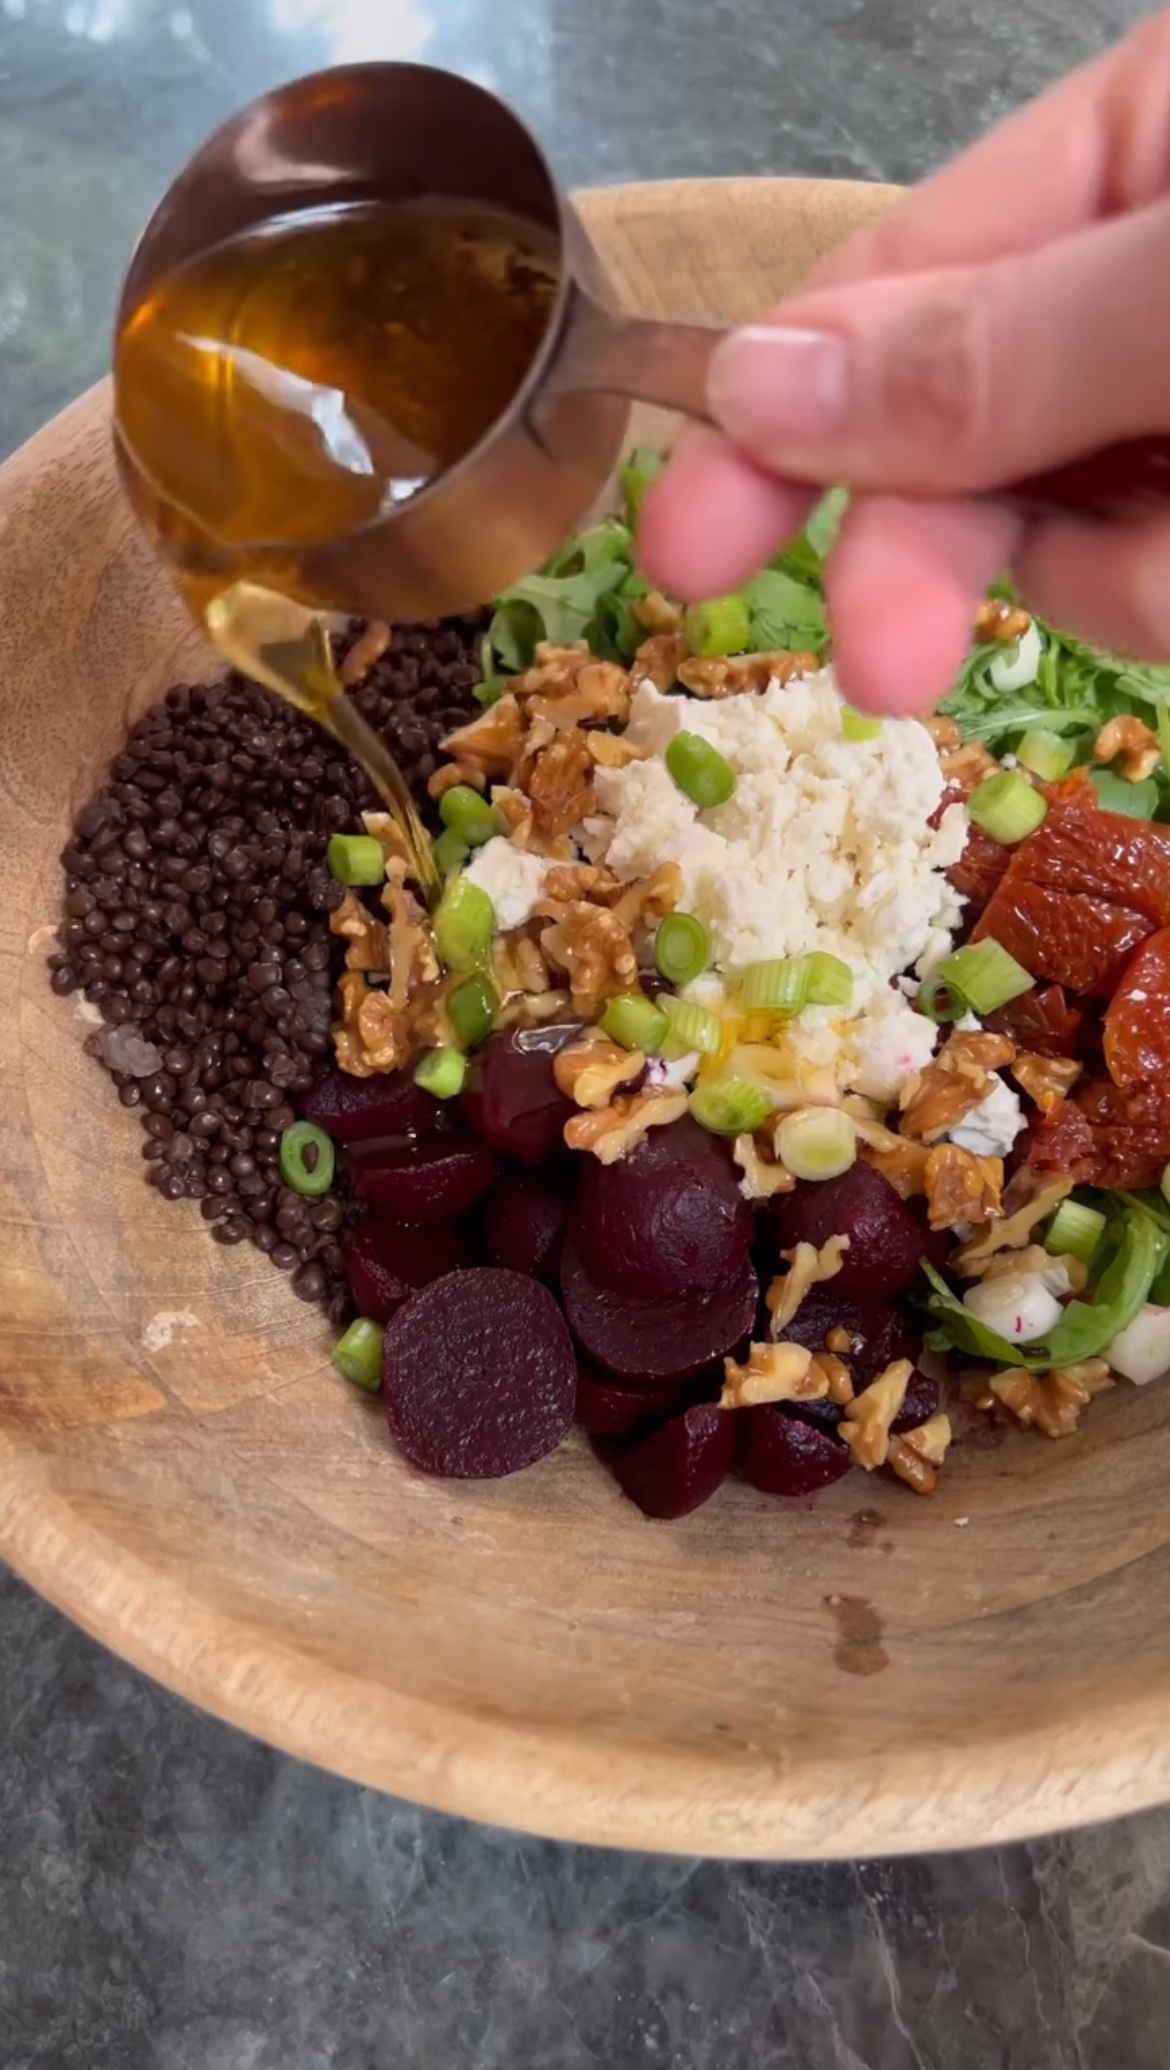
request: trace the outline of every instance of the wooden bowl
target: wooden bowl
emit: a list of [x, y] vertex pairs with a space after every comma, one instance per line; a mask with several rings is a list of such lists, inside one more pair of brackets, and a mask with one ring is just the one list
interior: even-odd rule
[[[220, 1716], [324, 1767], [443, 1809], [564, 1838], [720, 1855], [827, 1856], [972, 1845], [1131, 1810], [1170, 1794], [1170, 1648], [1158, 1606], [1170, 1559], [1170, 1396], [1121, 1388], [1092, 1407], [1082, 1435], [1059, 1445], [1027, 1433], [960, 1444], [935, 1499], [923, 1502], [885, 1477], [852, 1478], [808, 1504], [778, 1505], [737, 1484], [681, 1525], [646, 1524], [576, 1438], [539, 1469], [496, 1484], [444, 1484], [412, 1476], [389, 1445], [379, 1408], [330, 1372], [327, 1331], [260, 1256], [211, 1244], [194, 1206], [165, 1204], [142, 1184], [138, 1129], [83, 1051], [84, 1010], [50, 995], [43, 966], [60, 900], [58, 854], [68, 825], [135, 715], [176, 677], [207, 665], [120, 499], [109, 455], [107, 391], [99, 388], [67, 411], [0, 471], [0, 757], [4, 967], [12, 989], [0, 1026], [0, 1552], [53, 1603], [130, 1661]], [[880, 189], [793, 182], [730, 182], [635, 188], [592, 196], [587, 214], [629, 302], [650, 311], [739, 317], [763, 307], [854, 225], [888, 205]]]

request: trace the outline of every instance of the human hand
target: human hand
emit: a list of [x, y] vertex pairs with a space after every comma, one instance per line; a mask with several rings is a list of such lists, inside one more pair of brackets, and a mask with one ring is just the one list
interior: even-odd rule
[[889, 219], [831, 256], [801, 291], [756, 325], [734, 333], [714, 354], [709, 399], [718, 430], [692, 430], [642, 507], [639, 547], [650, 578], [687, 599], [722, 595], [749, 577], [801, 526], [824, 484], [847, 483], [855, 493], [826, 575], [835, 662], [842, 688], [857, 707], [896, 714], [925, 710], [953, 682], [969, 644], [975, 608], [990, 581], [1009, 564], [1024, 597], [1044, 616], [1102, 646], [1152, 658], [1170, 658], [1170, 513], [1110, 525], [1054, 519], [1031, 524], [986, 493], [1122, 439], [1170, 430], [1170, 13], [1162, 14], [1016, 115], [911, 195]]

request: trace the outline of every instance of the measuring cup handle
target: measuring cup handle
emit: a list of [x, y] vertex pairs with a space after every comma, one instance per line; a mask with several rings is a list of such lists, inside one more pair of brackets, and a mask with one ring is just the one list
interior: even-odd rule
[[726, 329], [616, 315], [582, 298], [549, 385], [550, 392], [605, 393], [676, 411], [701, 421], [711, 421], [706, 396], [708, 370], [714, 349], [726, 334]]

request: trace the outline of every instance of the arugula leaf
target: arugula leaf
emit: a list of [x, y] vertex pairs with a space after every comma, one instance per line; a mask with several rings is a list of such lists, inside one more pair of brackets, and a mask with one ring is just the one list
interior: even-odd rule
[[635, 448], [627, 463], [619, 469], [619, 479], [623, 493], [626, 520], [630, 528], [634, 526], [646, 490], [659, 474], [664, 463], [663, 456], [650, 447]]
[[617, 591], [629, 572], [628, 562], [610, 558], [568, 575], [533, 575], [498, 597], [489, 635], [494, 653], [507, 670], [517, 672], [531, 667], [538, 642], [544, 640], [560, 646], [590, 637], [601, 597]]
[[765, 570], [745, 584], [741, 592], [751, 615], [750, 651], [765, 651], [789, 648], [806, 648], [821, 656], [828, 644], [828, 631], [823, 600], [818, 591], [785, 571], [774, 567]]
[[844, 488], [833, 488], [827, 493], [808, 519], [803, 536], [814, 553], [823, 561], [834, 543], [849, 501], [849, 491]]
[[1140, 819], [1152, 819], [1159, 803], [1159, 785], [1153, 776], [1139, 781], [1128, 780], [1110, 768], [1097, 768], [1090, 771], [1090, 779], [1097, 793], [1101, 809]]

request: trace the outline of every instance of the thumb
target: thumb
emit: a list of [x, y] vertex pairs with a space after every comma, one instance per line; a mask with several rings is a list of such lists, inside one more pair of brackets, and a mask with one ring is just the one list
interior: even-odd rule
[[1170, 203], [1162, 202], [1056, 241], [1038, 252], [977, 267], [873, 279], [792, 299], [767, 322], [732, 333], [713, 355], [709, 404], [716, 422], [756, 466], [802, 480], [884, 491], [938, 495], [1004, 486], [1114, 441], [1170, 426]]

